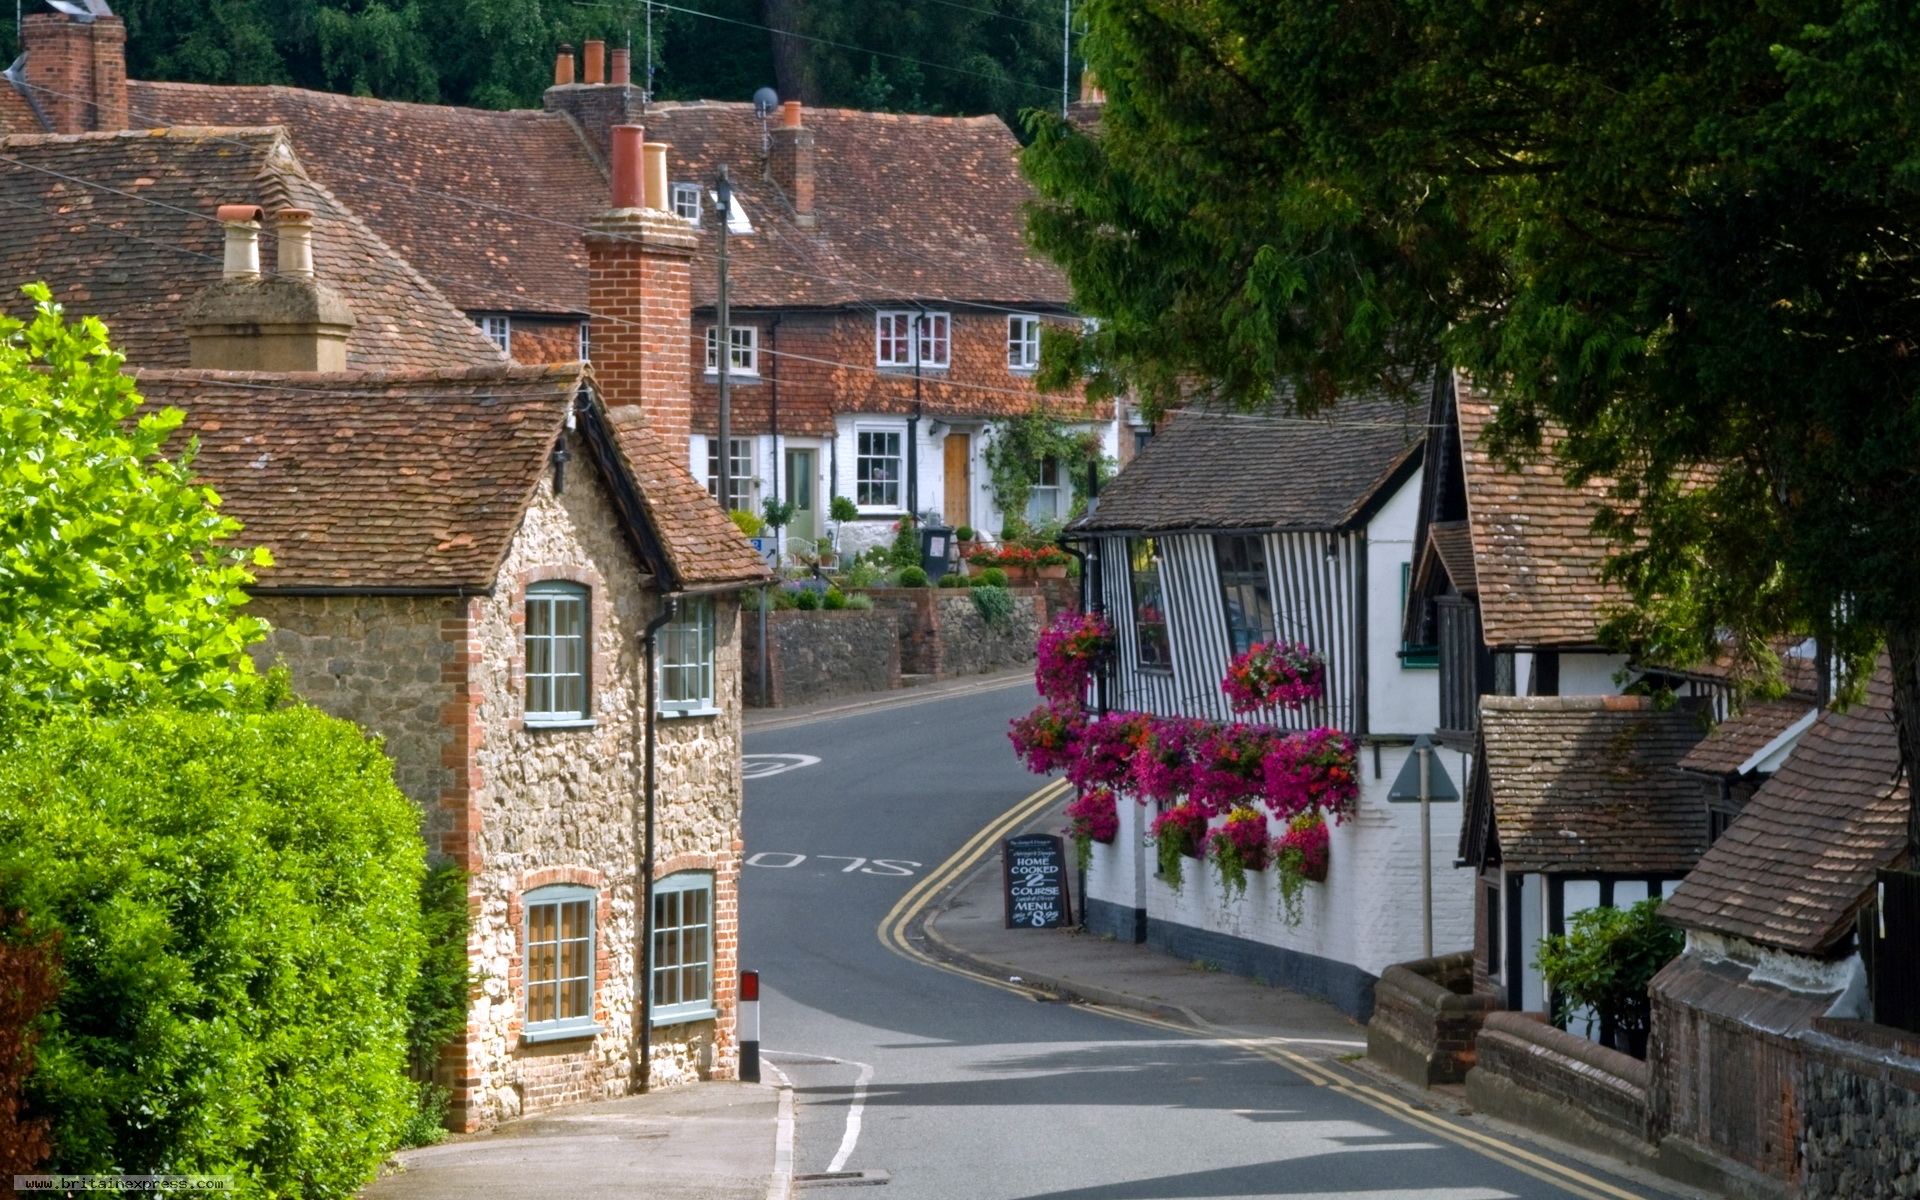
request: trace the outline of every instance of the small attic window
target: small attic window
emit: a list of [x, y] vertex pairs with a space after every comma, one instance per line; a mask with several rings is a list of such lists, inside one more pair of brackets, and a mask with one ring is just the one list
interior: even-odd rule
[[672, 205], [674, 214], [699, 226], [702, 210], [701, 190], [698, 184], [676, 183], [672, 185]]
[[480, 318], [480, 324], [485, 334], [504, 353], [511, 354], [511, 319], [506, 316], [487, 316]]

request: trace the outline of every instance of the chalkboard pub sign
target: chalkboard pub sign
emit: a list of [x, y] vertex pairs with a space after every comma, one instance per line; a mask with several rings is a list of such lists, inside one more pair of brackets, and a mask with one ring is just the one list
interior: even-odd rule
[[1006, 926], [1010, 928], [1053, 929], [1072, 924], [1066, 864], [1062, 837], [1043, 834], [1029, 834], [1008, 838], [1003, 843], [1003, 863], [1005, 882]]

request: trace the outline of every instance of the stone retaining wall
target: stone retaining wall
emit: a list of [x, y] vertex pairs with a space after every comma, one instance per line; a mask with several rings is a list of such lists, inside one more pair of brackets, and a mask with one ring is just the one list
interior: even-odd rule
[[[784, 707], [844, 696], [889, 690], [900, 686], [900, 639], [896, 614], [880, 610], [776, 610], [764, 613], [768, 647], [763, 661], [761, 645], [762, 615], [750, 606], [742, 617], [744, 697], [749, 706]], [[760, 678], [764, 660], [767, 679]]]
[[900, 671], [942, 679], [985, 673], [1034, 661], [1038, 633], [1053, 615], [1045, 592], [1037, 588], [1011, 588], [1015, 608], [1007, 620], [992, 626], [982, 619], [967, 589], [891, 588], [870, 591], [877, 612], [891, 613], [898, 625]]
[[1920, 1037], [1862, 1022], [1820, 1019], [1802, 1041], [1804, 1071], [1799, 1093], [1804, 1158], [1803, 1194], [1808, 1197], [1877, 1200], [1920, 1195]]
[[1473, 954], [1462, 952], [1390, 966], [1375, 984], [1373, 1013], [1368, 1025], [1368, 1057], [1397, 1074], [1421, 1086], [1462, 1082], [1476, 1060], [1475, 1041], [1486, 1015], [1498, 1005], [1495, 996], [1474, 993]]
[[1648, 1143], [1648, 1064], [1518, 1012], [1488, 1012], [1476, 1041], [1476, 1064], [1465, 1076], [1468, 1099], [1477, 1109], [1578, 1145], [1604, 1149], [1633, 1161], [1651, 1162], [1655, 1149]]

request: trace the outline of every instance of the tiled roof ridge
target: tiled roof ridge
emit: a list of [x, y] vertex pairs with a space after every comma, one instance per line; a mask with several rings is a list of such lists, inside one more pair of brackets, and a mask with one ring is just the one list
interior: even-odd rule
[[0, 138], [0, 144], [23, 147], [70, 143], [120, 140], [145, 140], [157, 138], [181, 140], [262, 140], [290, 136], [284, 124], [261, 125], [167, 125], [132, 130], [94, 131], [67, 134], [55, 133], [35, 133], [13, 134]]
[[[908, 123], [940, 123], [1007, 126], [1005, 121], [996, 114], [956, 115], [884, 112], [851, 108], [807, 105], [803, 107], [803, 124], [805, 116], [820, 115]], [[690, 101], [672, 100], [650, 102], [646, 111], [700, 110], [739, 111], [745, 114], [753, 114], [755, 105], [750, 101], [728, 101], [702, 99]]]
[[[348, 94], [282, 84], [216, 84], [135, 79], [128, 82], [144, 87], [185, 92], [204, 90], [217, 90], [229, 92], [247, 91], [292, 96], [318, 96], [343, 103], [366, 107], [401, 107], [439, 112], [465, 113], [489, 117], [511, 116], [550, 119], [557, 115], [552, 111], [542, 108], [488, 109], [472, 106], [398, 100]], [[133, 117], [153, 115], [134, 112]]]
[[1653, 697], [1633, 695], [1531, 696], [1501, 696], [1487, 695], [1479, 698], [1483, 711], [1500, 712], [1621, 712], [1654, 711], [1656, 707]]
[[488, 365], [325, 372], [233, 371], [198, 368], [138, 368], [126, 372], [135, 379], [178, 380], [201, 380], [242, 384], [255, 382], [282, 385], [282, 390], [298, 390], [284, 386], [295, 379], [299, 385], [343, 389], [354, 386], [393, 386], [415, 383], [476, 381], [496, 378], [507, 383], [534, 383], [546, 378], [586, 377], [588, 373], [578, 361], [543, 364], [521, 364], [502, 360], [498, 365]]

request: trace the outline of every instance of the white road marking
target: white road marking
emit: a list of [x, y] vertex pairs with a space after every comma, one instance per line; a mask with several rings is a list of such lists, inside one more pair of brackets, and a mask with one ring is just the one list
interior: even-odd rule
[[[845, 861], [849, 863], [847, 867], [838, 869], [835, 873], [858, 873], [881, 876], [911, 877], [924, 865], [918, 861], [834, 855], [814, 855], [815, 859]], [[761, 851], [745, 859], [745, 866], [769, 869], [792, 869], [808, 859], [808, 855], [791, 852]]]
[[816, 756], [801, 754], [764, 753], [743, 755], [743, 778], [748, 780], [766, 778], [804, 767], [818, 764], [821, 760]]
[[828, 1174], [841, 1171], [853, 1152], [860, 1133], [867, 1088], [874, 1074], [872, 1066], [865, 1064], [852, 1064], [860, 1067], [860, 1072], [855, 1084], [853, 1099], [848, 1111], [845, 1132], [837, 1153], [828, 1168]]
[[[745, 861], [745, 866], [775, 869], [787, 869], [797, 866], [806, 859], [806, 855], [787, 852], [767, 852], [763, 851], [753, 855]], [[769, 856], [790, 858], [792, 861], [781, 863], [760, 861]]]
[[848, 861], [850, 866], [842, 869], [842, 873], [852, 873], [869, 860], [862, 857], [831, 855], [818, 855], [815, 857], [825, 860], [830, 859]]
[[1435, 1187], [1421, 1188], [1306, 1193], [1286, 1193], [1286, 1200], [1519, 1200], [1514, 1194], [1490, 1188], [1474, 1187], [1459, 1188]]

